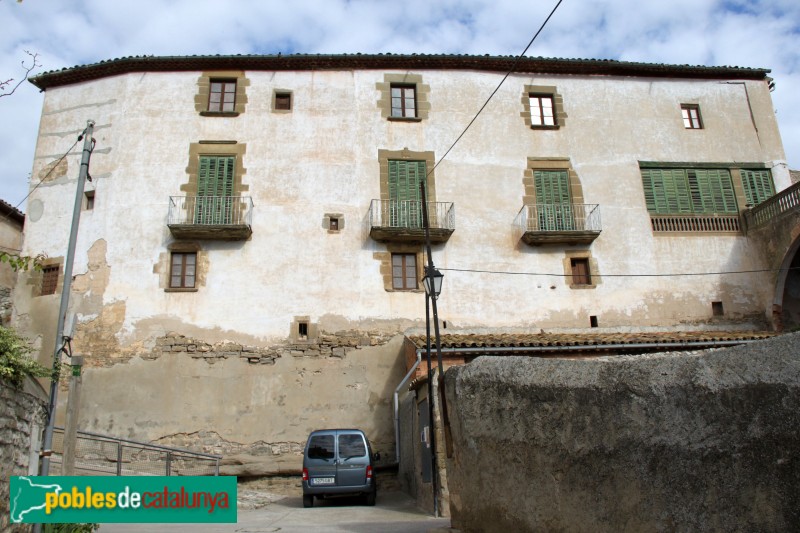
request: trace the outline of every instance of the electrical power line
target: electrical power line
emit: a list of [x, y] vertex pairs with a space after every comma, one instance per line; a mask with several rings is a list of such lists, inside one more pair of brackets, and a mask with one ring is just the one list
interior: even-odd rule
[[[791, 268], [763, 269], [732, 271], [708, 272], [684, 273], [646, 274], [596, 274], [600, 277], [672, 277], [695, 276], [713, 276], [735, 274], [743, 274], [773, 272], [777, 272], [800, 271], [800, 267], [789, 267]], [[537, 276], [552, 277], [569, 277], [569, 275], [564, 273], [518, 272], [510, 271], [498, 271], [474, 269], [447, 268], [437, 267], [441, 270], [445, 271], [507, 275]]]
[[502, 85], [514, 70], [521, 59], [527, 52], [559, 7], [563, 0], [559, 0], [555, 6], [522, 52], [516, 57], [514, 62], [508, 72], [506, 73], [497, 86], [461, 133], [443, 155], [426, 174], [426, 178], [434, 171], [466, 133], [499, 90]]
[[[62, 156], [57, 159], [50, 169], [28, 193], [23, 199], [18, 202], [14, 208], [18, 209], [21, 204], [27, 200], [30, 196], [50, 175], [58, 166], [63, 159], [70, 154], [73, 148], [83, 139], [86, 129], [84, 129], [75, 142]], [[9, 213], [1, 219], [4, 221], [7, 220], [11, 215], [13, 213]], [[15, 251], [21, 251], [20, 249]]]

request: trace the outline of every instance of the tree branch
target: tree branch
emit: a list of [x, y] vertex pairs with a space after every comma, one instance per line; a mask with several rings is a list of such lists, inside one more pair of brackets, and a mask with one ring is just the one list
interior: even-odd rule
[[11, 96], [21, 84], [26, 81], [33, 70], [41, 66], [38, 60], [39, 53], [32, 53], [26, 50], [25, 52], [30, 58], [30, 65], [26, 65], [26, 61], [24, 60], [20, 63], [25, 72], [24, 76], [10, 91], [6, 92], [7, 86], [13, 82], [13, 78], [0, 82], [0, 97]]

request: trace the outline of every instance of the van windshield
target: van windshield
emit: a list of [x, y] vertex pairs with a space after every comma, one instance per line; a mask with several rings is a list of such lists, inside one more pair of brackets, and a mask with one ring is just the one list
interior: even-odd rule
[[308, 449], [308, 457], [311, 459], [316, 459], [329, 460], [334, 458], [334, 435], [318, 435], [316, 436], [312, 436]]
[[339, 436], [339, 458], [345, 460], [365, 456], [367, 452], [364, 440], [361, 435], [355, 434], [344, 434]]

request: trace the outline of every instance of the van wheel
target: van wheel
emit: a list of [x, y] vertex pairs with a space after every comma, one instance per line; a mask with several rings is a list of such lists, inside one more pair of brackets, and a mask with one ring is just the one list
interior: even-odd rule
[[313, 507], [313, 495], [303, 495], [303, 507], [305, 508], [309, 508]]
[[368, 493], [365, 498], [365, 502], [367, 506], [374, 506], [376, 503], [376, 491], [371, 491], [373, 492]]

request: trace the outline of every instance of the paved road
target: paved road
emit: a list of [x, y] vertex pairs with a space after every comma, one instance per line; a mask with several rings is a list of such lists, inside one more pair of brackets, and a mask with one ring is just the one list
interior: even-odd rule
[[425, 533], [431, 530], [442, 529], [446, 532], [450, 525], [450, 518], [434, 518], [417, 509], [413, 500], [402, 492], [379, 492], [376, 507], [366, 507], [357, 500], [339, 499], [327, 501], [316, 500], [313, 508], [303, 509], [301, 496], [289, 496], [258, 509], [239, 510], [237, 524], [105, 524], [100, 527], [100, 533], [170, 532], [268, 533], [272, 532], [289, 533], [312, 532], [393, 533]]

